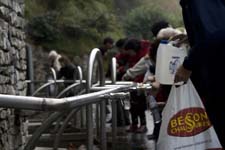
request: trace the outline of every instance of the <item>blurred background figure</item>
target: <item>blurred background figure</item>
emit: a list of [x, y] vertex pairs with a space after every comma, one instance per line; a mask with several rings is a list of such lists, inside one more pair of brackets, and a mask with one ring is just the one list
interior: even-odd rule
[[[131, 94], [131, 105], [130, 109], [131, 117], [131, 124], [128, 130], [127, 129], [128, 132], [143, 133], [147, 132], [146, 121], [145, 111], [147, 108], [146, 102], [145, 93], [140, 93], [136, 91], [133, 91], [129, 94]], [[139, 60], [147, 54], [149, 53], [151, 47], [151, 43], [147, 40], [140, 40], [133, 38], [131, 38], [126, 41], [124, 45], [124, 50], [127, 51], [128, 56], [128, 60], [127, 63], [129, 67], [130, 68], [134, 66]], [[144, 75], [145, 74], [140, 74], [142, 75], [137, 76], [133, 79], [129, 78], [123, 78], [123, 80], [128, 80], [140, 83], [141, 82], [143, 81]], [[138, 121], [140, 118], [140, 122]]]
[[114, 42], [114, 41], [111, 37], [108, 37], [104, 38], [102, 45], [103, 43], [103, 45], [99, 47], [100, 50], [103, 56], [105, 56], [108, 50], [113, 48]]
[[61, 67], [61, 65], [59, 61], [60, 57], [61, 59], [61, 55], [59, 54], [54, 50], [53, 50], [49, 52], [48, 58], [50, 66], [51, 68], [52, 66], [53, 70], [54, 68], [57, 73], [60, 69]]

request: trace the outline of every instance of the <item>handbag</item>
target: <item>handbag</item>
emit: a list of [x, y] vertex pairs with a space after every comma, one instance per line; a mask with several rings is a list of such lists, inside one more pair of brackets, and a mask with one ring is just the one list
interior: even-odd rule
[[213, 149], [222, 150], [222, 147], [219, 141], [215, 131], [208, 117], [200, 98], [190, 79], [187, 83], [177, 88], [173, 85], [166, 105], [162, 113], [162, 125], [161, 125], [159, 137], [157, 145], [157, 150], [200, 150]]

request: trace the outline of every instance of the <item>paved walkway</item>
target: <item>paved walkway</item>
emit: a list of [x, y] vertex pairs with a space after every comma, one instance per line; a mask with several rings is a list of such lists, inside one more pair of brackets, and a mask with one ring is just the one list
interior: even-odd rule
[[[147, 137], [148, 134], [152, 134], [153, 130], [153, 119], [150, 111], [146, 111], [146, 116], [148, 132], [146, 133], [141, 134], [139, 133], [127, 133], [125, 127], [119, 128], [118, 129], [118, 134], [116, 148], [115, 150], [155, 150], [155, 142], [152, 140], [148, 140]], [[112, 146], [110, 140], [111, 136], [108, 136], [107, 142], [108, 141], [109, 141], [108, 145], [107, 150], [112, 150]], [[34, 149], [36, 150], [50, 150], [53, 148], [40, 147], [38, 148]], [[107, 124], [107, 129], [109, 134], [111, 129], [111, 124]], [[84, 147], [77, 148], [76, 150], [86, 150], [86, 146], [82, 146]], [[95, 150], [99, 150], [99, 145], [94, 145], [97, 146], [93, 149]], [[60, 149], [62, 150], [66, 150], [65, 147], [64, 149]]]
[[[125, 128], [119, 128], [118, 131], [118, 141], [116, 145], [116, 150], [155, 150], [155, 141], [151, 140], [148, 140], [147, 137], [148, 134], [152, 134], [153, 130], [153, 119], [150, 111], [146, 111], [146, 116], [148, 132], [146, 133], [141, 133], [143, 134], [137, 133], [127, 133], [125, 130]], [[108, 148], [108, 149], [112, 150], [109, 148]]]

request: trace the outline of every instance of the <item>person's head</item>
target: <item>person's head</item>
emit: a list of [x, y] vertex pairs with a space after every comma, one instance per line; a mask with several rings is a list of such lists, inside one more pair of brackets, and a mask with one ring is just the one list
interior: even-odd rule
[[123, 51], [124, 47], [125, 42], [126, 44], [127, 38], [122, 38], [118, 40], [115, 45], [116, 45], [116, 46], [119, 50], [120, 52]]
[[48, 55], [48, 59], [51, 61], [55, 60], [59, 54], [54, 50], [51, 50]]
[[103, 44], [106, 49], [111, 49], [113, 47], [114, 41], [111, 37], [106, 37], [105, 39], [104, 37]]
[[164, 28], [170, 27], [170, 24], [166, 21], [163, 20], [159, 21], [153, 24], [151, 28], [151, 30], [152, 34], [156, 37], [159, 31]]
[[59, 57], [59, 62], [63, 68], [65, 65], [69, 65], [71, 62], [67, 56], [63, 55], [61, 55], [60, 59]]
[[173, 37], [177, 35], [182, 34], [182, 32], [176, 29], [169, 27], [167, 28], [161, 29], [157, 35], [157, 37], [155, 38], [163, 40], [168, 40]]
[[129, 52], [130, 55], [136, 55], [136, 54], [141, 48], [141, 41], [137, 39], [133, 38], [130, 38], [132, 39], [128, 39], [125, 43], [124, 46], [124, 50]]

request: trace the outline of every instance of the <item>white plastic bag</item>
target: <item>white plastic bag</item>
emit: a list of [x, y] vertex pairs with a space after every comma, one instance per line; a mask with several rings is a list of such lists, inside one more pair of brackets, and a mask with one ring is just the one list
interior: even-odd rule
[[157, 81], [162, 84], [166, 84], [171, 85], [174, 83], [174, 78], [177, 68], [183, 63], [185, 55], [186, 57], [187, 55], [187, 50], [184, 48], [180, 48], [176, 47], [171, 44], [168, 44], [163, 41], [162, 41], [159, 46], [157, 52], [156, 71], [155, 75], [156, 81]]
[[210, 122], [206, 113], [203, 105], [200, 98], [191, 81], [189, 80], [186, 84], [176, 88], [173, 84], [168, 100], [168, 101], [162, 113], [162, 124], [160, 129], [160, 133], [157, 145], [157, 150], [198, 150], [215, 149], [219, 150], [221, 147], [220, 143], [213, 127]]

